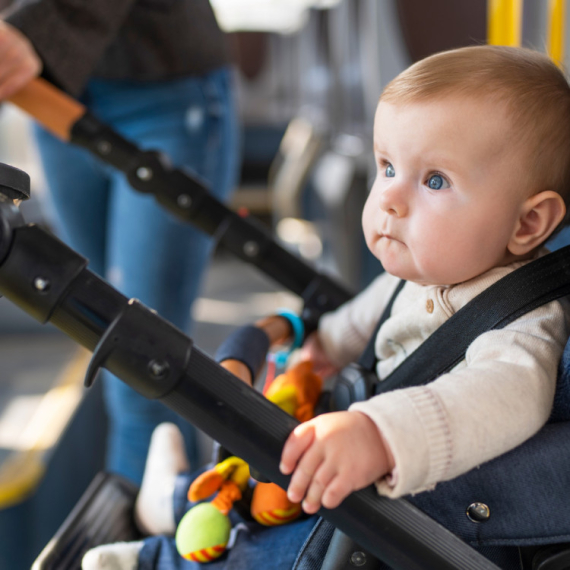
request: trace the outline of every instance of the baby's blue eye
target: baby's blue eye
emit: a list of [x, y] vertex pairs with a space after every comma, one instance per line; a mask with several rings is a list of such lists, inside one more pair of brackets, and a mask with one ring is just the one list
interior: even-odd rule
[[385, 176], [388, 177], [395, 177], [395, 171], [394, 167], [390, 164], [387, 164], [386, 168], [385, 169]]
[[430, 189], [437, 190], [450, 187], [446, 179], [442, 176], [438, 174], [434, 174], [429, 177], [427, 181], [427, 184]]

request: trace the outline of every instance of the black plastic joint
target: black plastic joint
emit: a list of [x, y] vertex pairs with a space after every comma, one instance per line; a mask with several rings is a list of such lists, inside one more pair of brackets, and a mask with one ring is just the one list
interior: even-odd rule
[[219, 207], [226, 208], [210, 195], [206, 182], [194, 175], [175, 168], [166, 168], [163, 161], [164, 172], [154, 181], [152, 191], [160, 204], [183, 220], [191, 222], [199, 229], [211, 235], [215, 230], [219, 222], [220, 213], [218, 211]]
[[385, 566], [368, 551], [358, 545], [350, 538], [339, 530], [335, 529], [322, 565], [320, 570], [354, 570], [357, 568], [364, 570], [379, 570]]
[[45, 323], [50, 319], [51, 315], [73, 281], [87, 265], [87, 260], [58, 239], [35, 225], [20, 226], [14, 230], [9, 255], [0, 267], [0, 293], [8, 293], [12, 301], [39, 321]]
[[165, 183], [165, 175], [171, 170], [171, 166], [166, 156], [157, 151], [151, 150], [146, 151], [139, 151], [125, 170], [130, 186], [143, 193], [159, 194], [164, 191]]
[[255, 264], [264, 258], [273, 242], [267, 230], [250, 218], [246, 221], [237, 214], [232, 214], [226, 218], [224, 222], [218, 229], [215, 235], [216, 239], [226, 248], [240, 258]]
[[100, 367], [104, 367], [118, 376], [130, 386], [144, 396], [151, 399], [161, 398], [169, 393], [175, 388], [186, 371], [192, 350], [192, 341], [179, 330], [135, 299], [131, 299], [104, 333], [96, 347], [86, 374], [85, 382], [86, 386], [91, 386]]
[[30, 198], [30, 176], [25, 172], [12, 166], [6, 164], [0, 163], [0, 194], [11, 200], [26, 200]]
[[[152, 194], [165, 208], [183, 220], [195, 222], [197, 216], [205, 220], [198, 219], [198, 225], [202, 230], [202, 225], [210, 216], [211, 212], [204, 211], [204, 203], [209, 191], [203, 181], [179, 169], [173, 168], [165, 154], [152, 150], [148, 151], [140, 151], [130, 163], [125, 172], [130, 185], [139, 192]], [[216, 205], [212, 203], [211, 207], [215, 209]]]
[[78, 121], [73, 124], [70, 135], [71, 142], [87, 149], [104, 161], [123, 171], [127, 171], [132, 163], [141, 152], [136, 146], [126, 139], [118, 134], [87, 111]]
[[12, 245], [14, 229], [25, 225], [23, 217], [18, 207], [14, 205], [12, 200], [4, 196], [0, 196], [0, 264], [2, 263], [8, 254]]

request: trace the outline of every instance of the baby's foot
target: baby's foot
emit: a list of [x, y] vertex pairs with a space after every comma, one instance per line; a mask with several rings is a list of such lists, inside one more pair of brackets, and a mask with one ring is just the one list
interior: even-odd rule
[[138, 566], [138, 561], [139, 553], [143, 546], [143, 541], [137, 542], [123, 542], [99, 546], [88, 551], [84, 556], [82, 562], [82, 570], [136, 570]]
[[150, 444], [142, 482], [135, 506], [135, 520], [139, 530], [145, 534], [175, 534], [175, 525], [173, 505], [173, 494], [177, 475], [189, 469], [189, 464], [186, 454], [182, 434], [176, 425], [171, 423], [162, 423], [154, 430]]

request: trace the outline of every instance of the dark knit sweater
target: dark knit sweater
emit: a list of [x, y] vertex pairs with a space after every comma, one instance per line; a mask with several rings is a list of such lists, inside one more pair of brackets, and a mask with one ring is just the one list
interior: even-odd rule
[[44, 76], [72, 95], [79, 95], [90, 77], [152, 81], [205, 73], [228, 63], [228, 57], [224, 36], [219, 28], [208, 0], [19, 0], [5, 19], [24, 33], [30, 40], [44, 63]]

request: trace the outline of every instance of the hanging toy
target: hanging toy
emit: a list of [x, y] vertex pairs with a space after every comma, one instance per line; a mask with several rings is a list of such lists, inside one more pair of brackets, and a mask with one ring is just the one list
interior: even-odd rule
[[246, 462], [236, 457], [232, 456], [202, 474], [194, 480], [188, 492], [189, 500], [195, 502], [206, 498], [217, 492], [215, 498], [209, 502], [200, 503], [189, 510], [181, 520], [177, 528], [175, 539], [177, 549], [181, 556], [189, 560], [197, 562], [209, 562], [221, 556], [225, 551], [230, 536], [231, 524], [228, 515], [235, 501], [240, 500], [250, 477], [249, 468]]
[[[205, 499], [217, 492], [213, 500], [196, 505], [185, 514], [178, 526], [176, 533], [176, 545], [179, 553], [186, 559], [197, 562], [209, 562], [221, 556], [225, 551], [230, 537], [231, 525], [228, 515], [235, 501], [240, 500], [250, 478], [249, 467], [242, 459], [233, 456], [226, 459], [194, 480], [188, 492], [189, 501], [197, 501]], [[322, 379], [312, 371], [312, 364], [307, 361], [298, 364], [283, 374], [279, 375], [266, 389], [265, 396], [276, 405], [302, 422], [313, 417], [315, 407], [319, 399], [322, 387]], [[253, 518], [261, 524], [267, 526], [283, 525], [294, 520], [302, 513], [301, 504], [289, 502], [285, 491], [273, 483], [257, 483], [253, 492], [251, 511]]]

